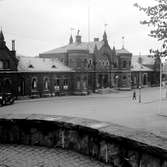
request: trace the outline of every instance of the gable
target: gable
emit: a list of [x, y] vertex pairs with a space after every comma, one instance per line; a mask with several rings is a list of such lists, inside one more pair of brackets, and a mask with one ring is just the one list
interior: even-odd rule
[[9, 70], [16, 71], [17, 69], [17, 63], [18, 61], [15, 56], [15, 51], [11, 51], [6, 47], [2, 47], [4, 48], [0, 48], [0, 56], [1, 68], [0, 70]]

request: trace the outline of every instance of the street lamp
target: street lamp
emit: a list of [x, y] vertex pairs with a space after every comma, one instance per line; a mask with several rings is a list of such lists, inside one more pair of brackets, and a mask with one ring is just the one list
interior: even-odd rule
[[141, 91], [142, 81], [141, 72], [142, 64], [142, 60], [141, 53], [139, 54], [138, 63], [140, 64], [139, 71], [139, 103], [141, 103]]

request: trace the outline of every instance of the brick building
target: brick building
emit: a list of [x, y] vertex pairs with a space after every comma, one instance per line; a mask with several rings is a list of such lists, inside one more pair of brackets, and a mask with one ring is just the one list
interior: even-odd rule
[[14, 41], [12, 41], [12, 51], [11, 51], [7, 48], [3, 33], [0, 30], [0, 92], [4, 91], [7, 92], [11, 92], [11, 91], [15, 93], [16, 95], [17, 79], [17, 69], [18, 61], [16, 57], [16, 53], [14, 47]]
[[12, 51], [10, 51], [6, 45], [3, 33], [0, 30], [0, 92], [8, 92], [13, 93], [16, 97], [25, 96], [34, 97], [38, 96], [38, 97], [55, 95], [66, 94], [71, 94], [73, 89], [72, 79], [73, 77], [73, 71], [68, 67], [63, 64], [56, 59], [55, 60], [47, 59], [36, 57], [28, 57], [16, 56], [15, 46], [15, 42], [13, 40], [12, 43]]
[[114, 88], [130, 90], [131, 86], [131, 70], [130, 72], [132, 54], [125, 49], [124, 47], [119, 50], [115, 50], [114, 46], [112, 50], [108, 43], [107, 36], [106, 32], [104, 32], [102, 41], [96, 38], [91, 42], [82, 42], [81, 37], [78, 31], [74, 43], [71, 35], [70, 37], [69, 44], [40, 54], [39, 53], [39, 57], [44, 58], [48, 58], [52, 59], [57, 58], [67, 66], [73, 69], [76, 73], [74, 83], [80, 92], [81, 89], [86, 89], [89, 91], [94, 91], [98, 89], [107, 88]]
[[131, 82], [132, 80], [131, 87], [134, 88], [138, 88], [139, 86], [143, 87], [158, 86], [160, 81], [160, 63], [159, 59], [149, 55], [143, 55], [137, 56], [137, 55], [132, 57], [131, 74]]

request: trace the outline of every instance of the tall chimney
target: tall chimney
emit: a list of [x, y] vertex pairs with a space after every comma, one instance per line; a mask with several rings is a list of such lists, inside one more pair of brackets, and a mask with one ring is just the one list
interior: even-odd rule
[[81, 42], [81, 37], [82, 36], [78, 35], [76, 37], [76, 43], [80, 44]]
[[12, 51], [15, 51], [15, 40], [12, 40]]
[[99, 38], [94, 38], [94, 42], [98, 42], [99, 40]]

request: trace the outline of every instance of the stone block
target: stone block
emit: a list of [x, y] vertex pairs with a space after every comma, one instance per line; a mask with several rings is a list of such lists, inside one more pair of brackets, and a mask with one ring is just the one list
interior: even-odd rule
[[78, 141], [80, 145], [80, 150], [78, 151], [87, 155], [89, 154], [89, 150], [88, 145], [89, 139], [88, 135], [83, 135], [85, 136], [80, 136], [79, 141]]
[[16, 144], [16, 143], [19, 144], [20, 140], [20, 128], [16, 125], [11, 125], [11, 126], [8, 133], [9, 141], [9, 143]]
[[94, 158], [98, 158], [99, 156], [99, 148], [100, 150], [98, 142], [96, 141], [97, 139], [93, 137], [89, 137], [89, 144], [88, 142], [89, 150], [89, 156], [93, 157]]
[[132, 167], [138, 167], [139, 162], [140, 160], [140, 156], [138, 152], [133, 150], [128, 150], [127, 153], [126, 157], [129, 163]]
[[163, 161], [163, 162], [161, 167], [167, 167], [167, 160]]
[[78, 133], [77, 131], [71, 130], [66, 130], [64, 134], [64, 140], [65, 148], [67, 148], [73, 150], [79, 151], [80, 150], [80, 146], [78, 138], [79, 138]]
[[[100, 148], [99, 159], [103, 161], [104, 162], [106, 162], [106, 154], [109, 154], [107, 153], [106, 152], [108, 147], [105, 141], [104, 140], [100, 142]], [[107, 160], [108, 162], [108, 158], [107, 156]]]
[[140, 161], [140, 167], [160, 167], [161, 166], [160, 159], [159, 159], [147, 154], [143, 154]]
[[35, 128], [31, 128], [30, 132], [31, 144], [32, 145], [44, 145], [44, 142], [43, 135], [39, 130]]
[[20, 135], [20, 144], [27, 145], [31, 144], [30, 143], [30, 138], [31, 136], [29, 135], [31, 134], [25, 131], [26, 130], [21, 130]]
[[55, 134], [52, 130], [51, 132], [47, 133], [49, 134], [43, 135], [43, 140], [39, 142], [41, 143], [41, 144], [48, 147], [52, 147], [54, 144], [54, 138]]

